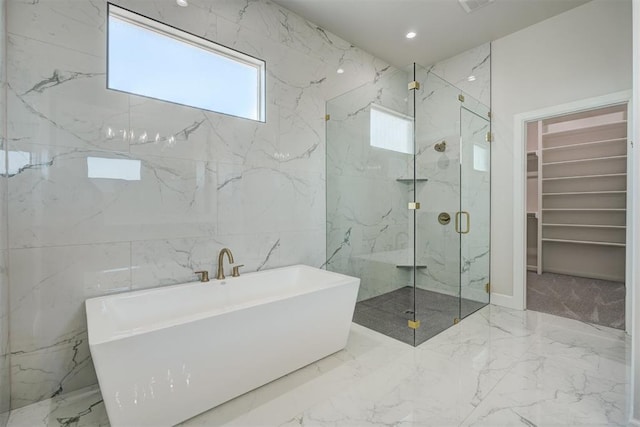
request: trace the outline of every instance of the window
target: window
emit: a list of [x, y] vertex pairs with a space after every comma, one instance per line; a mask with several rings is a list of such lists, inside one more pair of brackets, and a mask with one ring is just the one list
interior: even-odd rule
[[370, 113], [370, 146], [409, 154], [413, 154], [413, 118], [411, 117], [375, 104], [371, 104]]
[[111, 89], [259, 121], [265, 121], [265, 62], [116, 6], [109, 3], [108, 34], [108, 56], [107, 87]]
[[473, 166], [476, 171], [487, 172], [489, 169], [489, 153], [487, 148], [477, 144], [474, 144]]
[[88, 178], [92, 178], [115, 179], [131, 181], [137, 181], [141, 180], [141, 160], [105, 158], [98, 157], [87, 157]]
[[[23, 168], [31, 164], [31, 152], [15, 151], [11, 151], [5, 152], [4, 150], [0, 150], [0, 176], [13, 176], [20, 172]], [[5, 167], [5, 154], [7, 157], [7, 164]]]

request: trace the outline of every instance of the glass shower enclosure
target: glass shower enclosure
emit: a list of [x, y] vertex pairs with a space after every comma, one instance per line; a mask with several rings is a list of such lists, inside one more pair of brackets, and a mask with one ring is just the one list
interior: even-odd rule
[[490, 142], [490, 120], [488, 107], [423, 67], [415, 64], [407, 71], [400, 70], [328, 101], [326, 127], [327, 149], [327, 269], [359, 277], [361, 283], [353, 321], [411, 345], [418, 345], [489, 303]]

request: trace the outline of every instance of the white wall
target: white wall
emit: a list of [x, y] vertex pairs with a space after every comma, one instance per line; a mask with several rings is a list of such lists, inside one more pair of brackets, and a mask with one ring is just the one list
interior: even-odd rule
[[631, 89], [631, 0], [595, 0], [584, 5], [495, 41], [492, 45], [492, 108], [493, 128], [495, 139], [492, 145], [492, 165], [491, 274], [492, 292], [507, 298], [495, 298], [492, 294], [492, 302], [503, 301], [513, 294], [513, 253], [513, 235], [514, 175], [514, 165], [521, 160], [513, 157], [514, 115], [624, 90]]

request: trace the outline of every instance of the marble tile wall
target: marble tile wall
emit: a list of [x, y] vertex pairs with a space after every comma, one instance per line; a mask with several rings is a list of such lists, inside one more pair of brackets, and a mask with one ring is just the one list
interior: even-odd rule
[[491, 46], [489, 42], [448, 59], [439, 62], [429, 67], [428, 70], [460, 89], [485, 105], [490, 106], [491, 100], [490, 96], [491, 82]]
[[409, 252], [411, 241], [407, 230], [410, 217], [407, 208], [411, 183], [397, 181], [398, 178], [408, 178], [408, 166], [412, 158], [409, 154], [373, 147], [370, 142], [370, 113], [372, 104], [384, 107], [401, 114], [408, 114], [407, 87], [409, 75], [405, 70], [396, 70], [391, 74], [330, 100], [327, 104], [327, 112], [330, 116], [327, 127], [327, 269], [359, 277], [361, 281], [358, 300], [367, 299], [406, 286], [410, 283], [410, 270], [395, 266], [413, 264]]
[[6, 167], [6, 63], [7, 56], [6, 51], [6, 0], [0, 0], [0, 172], [0, 210], [0, 426], [6, 425], [10, 407], [10, 359], [9, 336], [9, 304], [8, 297], [9, 283], [8, 272], [7, 207], [7, 178], [5, 173]]
[[[179, 7], [174, 1], [118, 0], [116, 4], [267, 61], [267, 123], [258, 123], [105, 89], [106, 4], [105, 0], [15, 0], [8, 3], [8, 147], [12, 160], [8, 172], [8, 247], [11, 294], [10, 299], [12, 407], [16, 408], [97, 382], [89, 353], [83, 300], [97, 295], [195, 280], [194, 269], [214, 270], [215, 255], [223, 247], [228, 246], [247, 272], [297, 263], [319, 266], [325, 262], [325, 101], [358, 86], [384, 79], [392, 67], [294, 14], [265, 0], [190, 0], [188, 9]], [[88, 178], [89, 157], [136, 164], [140, 171], [140, 180]]]

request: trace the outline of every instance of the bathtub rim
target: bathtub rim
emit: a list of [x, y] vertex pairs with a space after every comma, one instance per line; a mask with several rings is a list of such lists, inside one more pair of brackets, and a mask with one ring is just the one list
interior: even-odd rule
[[107, 319], [100, 315], [102, 302], [116, 299], [138, 297], [157, 292], [169, 293], [177, 289], [187, 291], [190, 287], [209, 286], [233, 286], [233, 278], [227, 278], [228, 282], [224, 284], [214, 280], [213, 283], [204, 283], [197, 281], [130, 291], [90, 298], [85, 301], [85, 310], [87, 321], [88, 342], [90, 347], [129, 338], [167, 328], [173, 327], [211, 317], [223, 315], [230, 312], [243, 310], [262, 304], [289, 299], [306, 294], [311, 294], [335, 287], [348, 285], [355, 282], [358, 287], [360, 279], [354, 277], [303, 264], [296, 264], [292, 265], [243, 274], [243, 278], [290, 269], [297, 269], [319, 271], [336, 279], [324, 286], [302, 287], [298, 292], [292, 292], [282, 295], [277, 293], [271, 296], [258, 299], [253, 299], [222, 308], [218, 307], [193, 313], [165, 321], [155, 322], [136, 328], [131, 328], [119, 331], [115, 331], [113, 326], [109, 324]]

